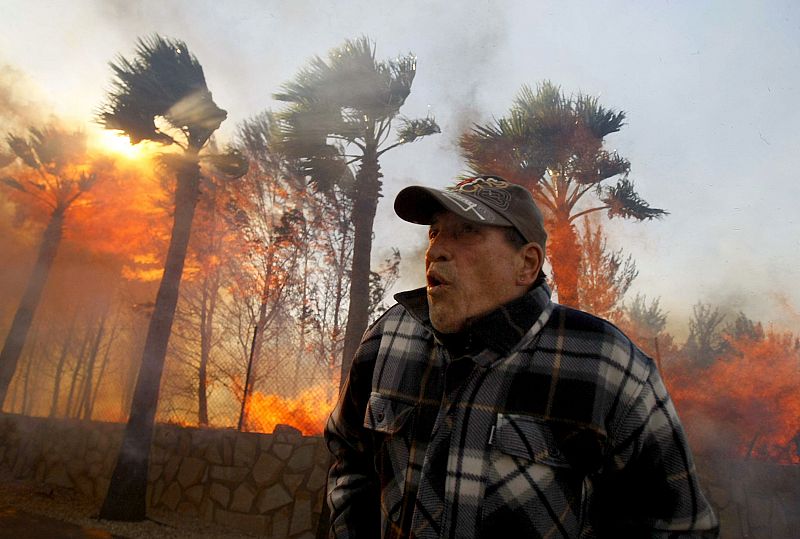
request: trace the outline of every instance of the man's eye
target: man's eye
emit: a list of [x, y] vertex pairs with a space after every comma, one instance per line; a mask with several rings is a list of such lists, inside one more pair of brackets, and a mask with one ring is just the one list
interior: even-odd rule
[[429, 234], [428, 232], [429, 239], [433, 239], [438, 233], [438, 231], [433, 229], [429, 229]]

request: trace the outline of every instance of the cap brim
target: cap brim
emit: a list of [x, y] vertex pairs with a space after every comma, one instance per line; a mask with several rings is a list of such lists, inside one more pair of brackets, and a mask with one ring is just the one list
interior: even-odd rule
[[514, 226], [510, 221], [483, 203], [471, 197], [467, 197], [460, 193], [419, 186], [410, 186], [400, 191], [395, 199], [394, 204], [395, 213], [402, 219], [415, 224], [430, 225], [435, 214], [444, 210], [452, 212], [470, 221], [488, 225], [509, 227]]

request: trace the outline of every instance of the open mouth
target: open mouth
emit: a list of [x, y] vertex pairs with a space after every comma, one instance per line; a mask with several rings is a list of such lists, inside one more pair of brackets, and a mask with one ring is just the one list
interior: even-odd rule
[[427, 287], [429, 291], [437, 289], [441, 287], [449, 284], [449, 282], [436, 272], [430, 272], [426, 275], [427, 279]]

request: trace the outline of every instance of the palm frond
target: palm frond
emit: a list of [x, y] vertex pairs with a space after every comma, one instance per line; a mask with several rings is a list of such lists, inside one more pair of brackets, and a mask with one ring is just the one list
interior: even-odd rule
[[172, 126], [185, 132], [190, 143], [200, 148], [228, 115], [215, 104], [207, 87], [202, 67], [183, 41], [154, 36], [138, 39], [135, 58], [130, 60], [121, 56], [111, 63], [114, 77], [107, 102], [100, 110], [99, 120], [107, 128], [120, 130], [127, 134], [134, 144], [147, 139], [168, 144], [175, 141], [156, 127], [156, 118], [163, 118]]
[[33, 150], [33, 149], [27, 140], [14, 134], [8, 134], [7, 141], [9, 146], [14, 154], [28, 166], [35, 169], [40, 169], [42, 165]]
[[411, 119], [404, 117], [400, 118], [400, 125], [397, 130], [398, 140], [401, 143], [408, 143], [413, 142], [418, 139], [432, 134], [436, 134], [441, 132], [440, 128], [433, 117], [429, 116], [425, 118]]
[[662, 209], [653, 208], [636, 193], [632, 182], [626, 177], [620, 179], [616, 185], [612, 187], [606, 187], [604, 195], [601, 199], [608, 207], [608, 214], [610, 219], [616, 216], [624, 218], [631, 218], [639, 220], [650, 220], [654, 218], [661, 218], [669, 213]]
[[601, 139], [608, 135], [619, 131], [625, 125], [624, 121], [626, 117], [624, 110], [617, 112], [611, 109], [607, 109], [599, 104], [597, 97], [581, 94], [575, 99], [574, 108], [578, 121], [588, 128], [596, 138]]
[[230, 179], [236, 179], [242, 177], [247, 173], [249, 164], [242, 152], [235, 148], [227, 148], [225, 152], [221, 153], [216, 153], [203, 156], [203, 160], [208, 162], [218, 171]]

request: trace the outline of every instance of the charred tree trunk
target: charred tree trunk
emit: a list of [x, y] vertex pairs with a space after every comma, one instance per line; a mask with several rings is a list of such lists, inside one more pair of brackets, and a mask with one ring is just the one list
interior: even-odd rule
[[341, 370], [340, 386], [344, 383], [350, 370], [350, 366], [363, 334], [367, 327], [369, 316], [369, 283], [373, 227], [381, 186], [380, 179], [381, 175], [375, 146], [368, 146], [364, 154], [361, 166], [356, 177], [356, 194], [353, 207], [354, 241], [352, 269], [351, 273], [348, 318], [345, 331]]
[[99, 353], [101, 343], [104, 335], [108, 309], [107, 307], [101, 318], [99, 327], [86, 365], [86, 369], [79, 407], [79, 414], [84, 421], [90, 419], [91, 411], [91, 397], [93, 390], [93, 382], [95, 365], [97, 357]]
[[49, 415], [51, 418], [55, 417], [58, 411], [58, 405], [60, 394], [62, 376], [64, 367], [69, 351], [75, 326], [74, 317], [73, 318], [63, 343], [56, 368], [53, 391]]
[[115, 324], [111, 332], [107, 341], [99, 373], [98, 374], [97, 380], [91, 393], [89, 398], [88, 409], [88, 417], [91, 419], [96, 401], [108, 364], [110, 355], [111, 347], [117, 333], [117, 325]]
[[219, 285], [218, 270], [215, 268], [213, 277], [206, 276], [203, 284], [200, 327], [200, 362], [198, 374], [198, 425], [208, 426], [208, 375], [207, 370], [210, 357], [213, 335], [213, 322]]
[[73, 401], [76, 391], [76, 387], [78, 382], [78, 378], [81, 370], [87, 348], [91, 339], [92, 332], [91, 329], [91, 324], [88, 323], [79, 352], [75, 358], [70, 385], [64, 412], [65, 417], [72, 415], [73, 407]]
[[146, 515], [146, 493], [150, 446], [152, 441], [159, 392], [167, 348], [178, 298], [180, 284], [195, 210], [199, 194], [199, 169], [197, 159], [197, 151], [190, 148], [177, 173], [173, 227], [163, 273], [148, 330], [139, 374], [134, 392], [129, 419], [124, 433], [121, 447], [106, 496], [99, 515], [103, 519], [127, 521], [142, 521]]
[[65, 208], [57, 207], [51, 215], [47, 226], [43, 234], [36, 261], [27, 285], [0, 354], [0, 408], [4, 401], [27, 337], [28, 333], [62, 237], [63, 229]]

